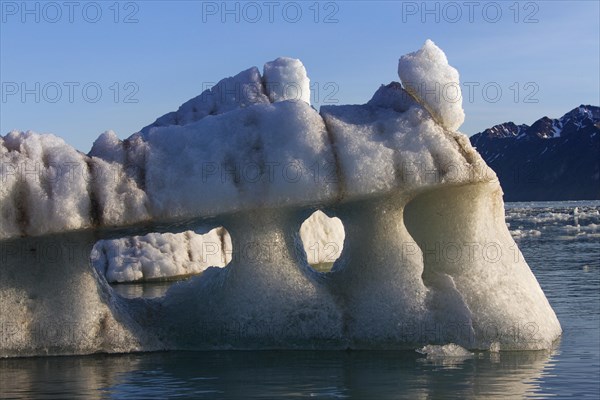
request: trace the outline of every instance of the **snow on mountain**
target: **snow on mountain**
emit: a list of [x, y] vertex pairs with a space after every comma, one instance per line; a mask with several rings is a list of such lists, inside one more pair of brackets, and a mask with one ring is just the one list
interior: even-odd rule
[[556, 120], [544, 116], [530, 125], [517, 125], [512, 122], [500, 124], [474, 135], [470, 139], [472, 144], [498, 176], [502, 185], [506, 201], [551, 200], [575, 200], [600, 199], [600, 107], [588, 105], [580, 105]]

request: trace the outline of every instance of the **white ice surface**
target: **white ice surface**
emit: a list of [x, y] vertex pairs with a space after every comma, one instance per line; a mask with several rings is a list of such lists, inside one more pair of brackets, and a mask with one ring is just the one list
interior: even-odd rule
[[389, 108], [348, 105], [349, 106], [323, 106], [321, 112], [338, 148], [337, 157], [342, 177], [353, 177], [349, 179], [343, 179], [344, 189], [348, 196], [361, 196], [393, 190], [399, 186], [404, 189], [487, 180], [495, 176], [468, 142], [468, 137], [459, 133], [449, 133], [431, 119], [428, 113], [420, 107], [413, 106], [401, 114]]
[[259, 207], [268, 207], [317, 203], [333, 197], [337, 188], [335, 182], [329, 182], [317, 173], [321, 165], [333, 164], [333, 156], [323, 120], [317, 112], [304, 102], [283, 101], [271, 104], [259, 104], [202, 120], [183, 126], [175, 126], [151, 130], [147, 136], [147, 145], [151, 149], [146, 156], [145, 188], [149, 196], [153, 216], [164, 218], [215, 214]]
[[511, 235], [515, 238], [518, 238], [540, 236], [541, 232], [538, 230], [526, 230], [516, 229], [514, 230], [510, 230]]
[[465, 116], [462, 107], [462, 96], [458, 71], [448, 64], [447, 58], [443, 51], [428, 39], [419, 51], [402, 56], [399, 61], [398, 68], [398, 74], [403, 85], [432, 115], [440, 125], [451, 131], [455, 131], [464, 123]]
[[100, 241], [94, 245], [91, 256], [93, 266], [110, 282], [124, 282], [145, 281], [187, 276], [201, 273], [210, 266], [223, 267], [231, 261], [231, 238], [223, 228], [216, 228], [205, 234], [197, 234], [191, 231], [187, 231], [179, 234], [165, 233], [151, 233], [147, 235], [118, 239]]
[[305, 68], [301, 61], [297, 59], [286, 57], [280, 57], [273, 61], [269, 62], [264, 65], [263, 77], [265, 86], [265, 90], [272, 102], [288, 100], [296, 101], [301, 100], [309, 104], [311, 95], [310, 90], [310, 82]]
[[177, 111], [166, 114], [159, 118], [152, 124], [142, 129], [143, 134], [148, 133], [152, 128], [173, 125], [183, 125], [200, 120], [209, 115], [215, 115], [222, 114], [235, 109], [247, 107], [256, 104], [264, 104], [269, 103], [269, 99], [265, 94], [261, 76], [259, 71], [256, 67], [252, 67], [234, 76], [223, 79], [212, 87], [203, 91], [200, 95], [182, 104]]
[[37, 235], [51, 231], [66, 231], [78, 228], [89, 223], [91, 206], [89, 194], [88, 169], [85, 156], [66, 144], [62, 139], [53, 135], [41, 135], [31, 132], [21, 133], [14, 131], [0, 138], [0, 158], [2, 186], [0, 192], [0, 238], [18, 235], [22, 233], [29, 235]]
[[345, 233], [342, 221], [338, 217], [330, 218], [321, 211], [316, 211], [303, 223], [300, 229], [300, 234], [307, 257], [308, 264], [318, 264], [331, 263], [338, 259], [342, 252], [344, 243]]

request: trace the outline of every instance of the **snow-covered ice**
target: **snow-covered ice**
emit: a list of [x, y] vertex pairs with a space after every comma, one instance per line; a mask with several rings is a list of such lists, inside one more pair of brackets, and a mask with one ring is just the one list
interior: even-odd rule
[[343, 250], [345, 234], [344, 227], [342, 222], [338, 217], [330, 218], [319, 210], [314, 213], [301, 225], [300, 232], [304, 250], [307, 256], [308, 263], [313, 265], [318, 264], [332, 263], [339, 258]]
[[226, 230], [222, 228], [216, 228], [205, 234], [197, 234], [191, 231], [187, 231], [179, 234], [166, 233], [162, 234], [152, 233], [142, 236], [109, 240], [102, 240], [95, 244], [91, 254], [92, 263], [99, 273], [105, 276], [109, 282], [123, 282], [146, 281], [186, 276], [200, 273], [209, 267], [224, 267], [231, 259], [231, 239]]
[[443, 51], [428, 39], [425, 44], [419, 51], [402, 56], [399, 61], [398, 74], [404, 87], [428, 110], [439, 124], [448, 129], [454, 131], [458, 129], [464, 121], [465, 117], [462, 107], [462, 95], [460, 87], [458, 71], [449, 65], [447, 58]]
[[201, 120], [209, 115], [215, 115], [222, 114], [235, 109], [246, 107], [256, 104], [268, 104], [269, 100], [263, 86], [261, 74], [256, 67], [252, 67], [233, 76], [223, 79], [211, 88], [204, 91], [196, 97], [186, 102], [176, 111], [168, 113], [160, 117], [152, 124], [142, 129], [141, 132], [144, 134], [148, 133], [152, 128], [173, 125], [182, 125]]
[[[220, 82], [206, 99], [196, 98], [124, 141], [110, 131], [100, 136], [88, 155], [78, 152], [56, 136], [17, 131], [0, 138], [1, 187], [0, 192], [0, 236], [3, 262], [0, 268], [0, 324], [5, 331], [0, 346], [0, 356], [16, 356], [175, 349], [292, 349], [409, 348], [453, 343], [466, 349], [489, 349], [496, 342], [502, 350], [550, 348], [562, 329], [537, 281], [518, 250], [505, 223], [501, 188], [494, 173], [487, 167], [466, 136], [456, 131], [465, 117], [460, 104], [442, 96], [433, 100], [421, 96], [413, 85], [458, 82], [458, 75], [439, 48], [428, 40], [423, 49], [400, 60], [399, 73], [402, 82], [380, 87], [371, 101], [363, 105], [323, 107], [319, 113], [305, 101], [283, 100], [265, 88], [265, 79], [255, 67]], [[195, 259], [193, 244], [183, 256], [185, 242], [167, 234], [190, 236], [187, 232], [221, 227], [230, 232], [232, 255], [226, 267], [206, 267], [199, 276], [174, 284], [163, 298], [151, 299], [126, 299], [116, 295], [103, 275], [89, 265], [90, 253], [98, 240], [140, 237], [129, 249], [141, 262], [132, 272], [151, 275]], [[309, 266], [301, 234], [301, 224], [317, 209], [342, 220], [345, 236], [341, 255], [328, 274], [319, 273]], [[290, 82], [307, 75], [301, 62], [274, 61], [271, 79]], [[157, 250], [164, 254], [162, 267], [144, 263], [144, 256]], [[229, 86], [250, 88], [238, 93], [223, 89]], [[252, 100], [243, 94], [254, 88]], [[59, 329], [39, 332], [50, 325]]]
[[528, 237], [535, 236], [541, 236], [541, 231], [532, 229], [533, 230], [528, 230], [516, 229], [514, 230], [510, 230], [511, 235], [516, 238]]
[[287, 57], [281, 57], [265, 64], [263, 73], [266, 91], [271, 102], [275, 102], [289, 100], [301, 100], [310, 105], [310, 81], [307, 75], [305, 67], [300, 60]]

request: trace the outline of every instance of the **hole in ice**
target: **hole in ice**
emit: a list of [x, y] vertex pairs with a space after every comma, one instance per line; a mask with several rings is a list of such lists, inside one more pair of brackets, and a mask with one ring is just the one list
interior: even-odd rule
[[342, 251], [345, 235], [344, 227], [342, 221], [336, 217], [328, 217], [322, 210], [317, 210], [301, 224], [300, 234], [307, 257], [308, 262], [317, 272], [330, 272], [334, 263], [340, 256]]
[[221, 226], [202, 234], [191, 231], [179, 233], [150, 233], [146, 235], [98, 241], [94, 246], [91, 253], [91, 264], [112, 286], [116, 293], [128, 298], [139, 297], [161, 297], [173, 283], [201, 273], [209, 267], [225, 267], [231, 259], [232, 249], [231, 239], [226, 229]]

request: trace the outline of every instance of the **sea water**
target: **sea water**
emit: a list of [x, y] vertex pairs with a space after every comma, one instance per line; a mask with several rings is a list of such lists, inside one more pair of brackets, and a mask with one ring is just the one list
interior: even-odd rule
[[[600, 201], [588, 202], [563, 202], [507, 203], [506, 222], [560, 320], [564, 333], [554, 348], [548, 351], [500, 352], [478, 352], [456, 355], [426, 355], [413, 351], [391, 352], [369, 351], [326, 352], [312, 351], [284, 351], [176, 352], [66, 357], [43, 357], [0, 360], [0, 398], [145, 398], [187, 397], [192, 398], [352, 398], [375, 399], [416, 398], [486, 398], [555, 397], [600, 398]], [[142, 285], [114, 287], [123, 295], [131, 297], [159, 297], [171, 283], [149, 283]]]

